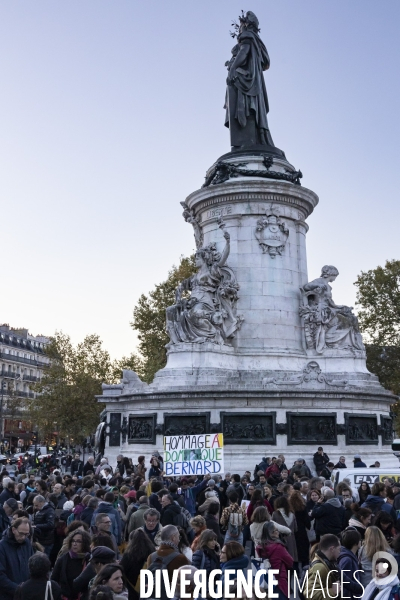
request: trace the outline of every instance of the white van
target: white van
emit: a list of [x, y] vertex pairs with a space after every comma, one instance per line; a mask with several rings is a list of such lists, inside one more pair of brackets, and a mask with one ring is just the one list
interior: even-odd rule
[[349, 478], [351, 483], [351, 487], [358, 488], [362, 482], [367, 482], [371, 488], [373, 484], [377, 482], [382, 481], [386, 478], [390, 478], [397, 482], [400, 482], [400, 465], [399, 467], [389, 468], [355, 468], [335, 469], [331, 477], [332, 480], [335, 486], [345, 478]]

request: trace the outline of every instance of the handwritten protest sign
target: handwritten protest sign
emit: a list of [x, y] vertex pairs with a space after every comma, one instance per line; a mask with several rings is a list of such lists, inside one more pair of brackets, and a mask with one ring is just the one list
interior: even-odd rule
[[223, 459], [223, 433], [218, 434], [185, 435], [167, 436], [164, 437], [164, 469], [166, 476], [199, 475], [222, 473], [224, 472]]

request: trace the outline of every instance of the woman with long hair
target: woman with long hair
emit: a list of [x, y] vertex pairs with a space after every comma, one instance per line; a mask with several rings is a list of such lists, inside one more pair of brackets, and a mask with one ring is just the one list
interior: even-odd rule
[[307, 532], [311, 527], [311, 521], [306, 508], [306, 503], [300, 491], [293, 491], [289, 499], [289, 503], [294, 513], [297, 525], [297, 531], [295, 531], [295, 539], [297, 550], [298, 560], [302, 565], [303, 567], [309, 563], [309, 541]]
[[247, 508], [247, 515], [249, 522], [251, 522], [251, 518], [254, 511], [257, 507], [261, 506], [265, 506], [272, 515], [273, 510], [271, 505], [269, 501], [264, 497], [261, 489], [256, 488], [252, 494], [250, 502]]
[[143, 529], [139, 528], [131, 532], [127, 546], [120, 563], [124, 570], [127, 585], [129, 600], [139, 600], [139, 587], [138, 582], [140, 571], [147, 561], [148, 557], [151, 553], [155, 552], [156, 548], [154, 544], [146, 534]]
[[[252, 515], [252, 522], [250, 526], [250, 532], [252, 541], [253, 540], [255, 547], [261, 544], [261, 540], [263, 527], [265, 523], [271, 521], [271, 516], [266, 506], [261, 506], [256, 508]], [[289, 527], [278, 524], [280, 523], [275, 523], [276, 527], [280, 534], [289, 535], [292, 533]]]
[[86, 566], [87, 562], [87, 555], [90, 551], [91, 538], [88, 532], [82, 529], [77, 529], [68, 536], [67, 548], [67, 552], [57, 559], [52, 574], [52, 579], [60, 585], [63, 597], [69, 600], [78, 600], [78, 593], [73, 592], [73, 580], [77, 578], [82, 572]]
[[363, 541], [364, 539], [367, 528], [371, 525], [372, 511], [367, 508], [360, 508], [358, 503], [351, 504], [351, 510], [354, 512], [349, 521], [348, 525], [355, 528], [360, 534]]
[[360, 505], [364, 503], [369, 495], [371, 495], [371, 489], [368, 483], [366, 482], [362, 482], [358, 489], [358, 491], [360, 499]]
[[291, 534], [287, 536], [286, 540], [287, 550], [292, 557], [294, 562], [298, 563], [298, 558], [295, 534], [297, 530], [297, 524], [294, 512], [290, 505], [287, 496], [281, 496], [276, 499], [274, 503], [274, 511], [272, 518], [275, 522], [286, 526], [291, 530]]
[[93, 587], [101, 585], [109, 587], [112, 591], [114, 600], [128, 600], [128, 593], [124, 585], [124, 572], [121, 565], [113, 563], [104, 566], [94, 580]]
[[193, 552], [190, 546], [190, 542], [187, 536], [186, 532], [182, 527], [178, 526], [177, 527], [180, 538], [178, 545], [178, 550], [182, 553], [191, 563], [192, 561]]
[[193, 554], [192, 561], [192, 565], [198, 569], [203, 569], [207, 571], [208, 576], [212, 570], [220, 568], [220, 559], [217, 552], [219, 549], [217, 542], [217, 536], [214, 531], [207, 529], [202, 532], [199, 538], [197, 549]]
[[260, 545], [256, 549], [257, 553], [261, 558], [270, 560], [271, 568], [278, 571], [278, 591], [280, 600], [286, 600], [288, 597], [288, 570], [293, 567], [293, 559], [286, 548], [285, 544], [279, 539], [279, 532], [274, 521], [264, 523]]
[[378, 527], [370, 526], [365, 533], [364, 545], [363, 545], [359, 554], [359, 562], [361, 563], [360, 582], [365, 587], [369, 584], [373, 577], [372, 568], [372, 561], [375, 553], [383, 551], [386, 552], [393, 553], [383, 534]]

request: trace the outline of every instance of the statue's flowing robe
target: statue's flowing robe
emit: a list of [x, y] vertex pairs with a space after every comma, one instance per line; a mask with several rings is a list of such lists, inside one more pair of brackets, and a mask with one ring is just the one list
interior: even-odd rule
[[236, 119], [241, 128], [246, 128], [252, 110], [254, 116], [257, 129], [268, 129], [268, 124], [267, 115], [269, 111], [268, 100], [263, 71], [268, 69], [270, 65], [270, 60], [266, 47], [258, 35], [251, 31], [244, 31], [238, 36], [239, 48], [246, 44], [250, 46], [246, 64], [236, 69], [236, 78], [232, 85], [228, 86], [226, 102], [226, 111], [225, 126], [232, 128], [232, 119]]

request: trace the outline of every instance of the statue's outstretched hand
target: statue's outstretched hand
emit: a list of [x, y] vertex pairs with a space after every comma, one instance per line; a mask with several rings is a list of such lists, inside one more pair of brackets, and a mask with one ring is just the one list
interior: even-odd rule
[[230, 236], [229, 232], [224, 230], [223, 233], [224, 238], [228, 241], [230, 241]]

